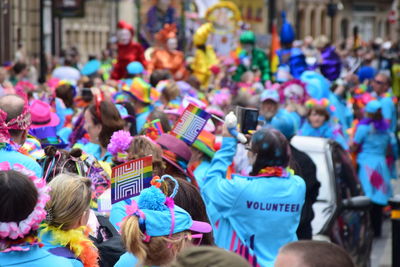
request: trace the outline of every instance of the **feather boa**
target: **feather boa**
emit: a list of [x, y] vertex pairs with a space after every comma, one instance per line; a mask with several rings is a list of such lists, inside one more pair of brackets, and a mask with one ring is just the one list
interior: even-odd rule
[[51, 243], [54, 244], [69, 248], [82, 262], [85, 267], [99, 267], [98, 261], [99, 255], [97, 249], [92, 242], [88, 237], [89, 230], [87, 226], [82, 226], [78, 228], [64, 231], [56, 227], [50, 226], [45, 223], [41, 225], [41, 234], [49, 232], [52, 234], [53, 240]]

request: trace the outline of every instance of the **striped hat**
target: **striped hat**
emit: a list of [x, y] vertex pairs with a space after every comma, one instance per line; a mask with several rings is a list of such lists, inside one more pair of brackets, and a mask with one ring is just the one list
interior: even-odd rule
[[135, 98], [144, 103], [149, 104], [159, 99], [159, 93], [155, 90], [152, 87], [149, 83], [145, 82], [142, 78], [136, 77], [132, 80], [131, 86], [129, 88], [125, 87], [121, 88]]

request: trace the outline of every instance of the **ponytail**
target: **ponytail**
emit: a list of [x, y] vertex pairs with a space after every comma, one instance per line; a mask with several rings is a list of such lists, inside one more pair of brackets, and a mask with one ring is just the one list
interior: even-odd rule
[[152, 237], [148, 243], [142, 240], [146, 237], [141, 231], [139, 226], [138, 217], [134, 216], [129, 216], [123, 223], [121, 229], [121, 235], [127, 251], [133, 254], [139, 261], [141, 265], [150, 265], [161, 266], [170, 264], [175, 258], [178, 253], [186, 247], [190, 246], [192, 237], [190, 231], [186, 231], [174, 234], [170, 237], [166, 236], [162, 236]]
[[131, 253], [137, 257], [141, 263], [145, 262], [147, 255], [147, 250], [143, 241], [144, 235], [141, 231], [139, 227], [138, 217], [134, 216], [130, 216], [123, 222], [121, 230], [121, 235], [127, 251]]

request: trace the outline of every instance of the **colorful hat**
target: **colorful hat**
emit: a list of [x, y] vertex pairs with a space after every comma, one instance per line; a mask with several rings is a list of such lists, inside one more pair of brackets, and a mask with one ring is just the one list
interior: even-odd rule
[[295, 33], [292, 26], [291, 25], [286, 19], [286, 13], [284, 12], [281, 13], [283, 23], [282, 26], [280, 33], [280, 39], [281, 43], [285, 44], [289, 44], [293, 42], [295, 38]]
[[151, 85], [143, 80], [142, 78], [136, 77], [135, 76], [132, 81], [130, 88], [123, 87], [122, 90], [123, 90], [128, 93], [133, 97], [144, 103], [150, 104], [152, 102], [157, 100], [159, 96], [159, 93], [151, 87]]
[[126, 29], [130, 31], [132, 36], [134, 36], [134, 30], [133, 26], [122, 20], [118, 22], [117, 27], [119, 29]]
[[244, 31], [240, 36], [240, 42], [243, 44], [255, 44], [256, 40], [256, 38], [254, 32], [250, 31]]
[[131, 115], [130, 116], [127, 110], [124, 106], [120, 104], [117, 104], [115, 105], [119, 113], [122, 118], [123, 119], [129, 121], [135, 121], [135, 117]]
[[161, 43], [166, 43], [168, 39], [172, 38], [176, 38], [177, 33], [177, 29], [176, 24], [165, 24], [163, 28], [159, 32], [155, 34], [155, 39]]
[[54, 113], [51, 110], [51, 109], [50, 105], [42, 101], [38, 100], [33, 100], [29, 107], [31, 115], [32, 123], [30, 127], [32, 129], [45, 127], [56, 126], [59, 124], [60, 120], [58, 116]]
[[202, 152], [206, 155], [212, 159], [215, 153], [214, 145], [215, 141], [215, 135], [205, 130], [204, 130], [200, 132], [200, 134], [192, 145], [195, 148]]
[[39, 140], [43, 148], [48, 147], [46, 146], [52, 145], [58, 148], [63, 148], [67, 147], [68, 144], [63, 141], [57, 134], [57, 130], [56, 127], [52, 126], [48, 126], [46, 127], [42, 127], [32, 128], [29, 130], [29, 134], [31, 134], [31, 135]]
[[19, 150], [22, 154], [26, 154], [32, 157], [33, 159], [38, 160], [43, 159], [41, 158], [45, 157], [45, 153], [39, 140], [31, 136], [28, 136], [23, 145]]
[[279, 103], [279, 95], [277, 91], [278, 90], [264, 90], [261, 95], [261, 99], [260, 97], [261, 102], [263, 102], [267, 100], [271, 100], [277, 103]]
[[184, 141], [180, 140], [173, 136], [169, 134], [162, 134], [156, 141], [161, 147], [163, 151], [163, 155], [162, 156], [164, 160], [165, 160], [177, 168], [182, 172], [188, 175], [188, 173], [186, 170], [189, 162], [191, 158], [192, 154], [188, 145]]
[[[168, 175], [165, 175], [161, 177], [155, 176], [151, 182], [152, 186], [143, 190], [140, 194], [137, 201], [132, 201], [131, 205], [126, 207], [127, 216], [137, 216], [139, 220], [139, 227], [141, 231], [145, 236], [144, 242], [149, 242], [152, 237], [163, 236], [167, 236], [171, 237], [173, 233], [179, 233], [188, 230], [200, 233], [208, 233], [212, 231], [210, 224], [203, 222], [193, 220], [188, 212], [174, 204], [174, 198], [179, 188], [178, 182], [172, 177]], [[172, 194], [167, 197], [159, 188], [167, 177], [175, 182], [175, 187]]]
[[83, 66], [83, 67], [81, 71], [82, 75], [89, 76], [96, 73], [100, 68], [101, 66], [101, 62], [98, 60], [94, 59], [89, 61]]
[[380, 109], [382, 108], [382, 105], [380, 101], [376, 100], [373, 100], [368, 103], [367, 104], [365, 108], [365, 112], [370, 113], [375, 113]]
[[133, 61], [128, 64], [126, 68], [128, 73], [129, 74], [134, 75], [138, 74], [142, 74], [144, 72], [144, 68], [142, 64], [141, 63], [137, 61]]
[[201, 45], [205, 45], [207, 41], [209, 34], [213, 31], [213, 27], [212, 23], [205, 23], [198, 28], [194, 35], [193, 39], [193, 43], [197, 46]]
[[279, 90], [281, 101], [282, 102], [284, 102], [288, 100], [295, 101], [295, 102], [303, 105], [309, 96], [306, 90], [306, 84], [301, 81], [297, 79], [293, 79], [289, 81], [288, 81], [281, 85], [280, 89]]
[[329, 98], [330, 92], [330, 82], [321, 74], [315, 71], [305, 71], [300, 75], [300, 80], [306, 84], [306, 89], [309, 96], [316, 99]]
[[130, 100], [130, 96], [131, 94], [126, 92], [126, 91], [122, 91], [117, 92], [112, 95], [112, 99], [114, 103], [116, 103], [129, 102]]

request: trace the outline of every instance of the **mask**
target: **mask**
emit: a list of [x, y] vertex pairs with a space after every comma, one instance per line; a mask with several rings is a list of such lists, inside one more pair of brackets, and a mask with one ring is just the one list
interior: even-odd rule
[[170, 38], [168, 39], [166, 44], [168, 49], [171, 50], [176, 50], [177, 48], [177, 39], [175, 38]]
[[132, 37], [131, 32], [127, 29], [120, 29], [117, 31], [117, 35], [118, 43], [122, 45], [126, 45], [130, 43]]

